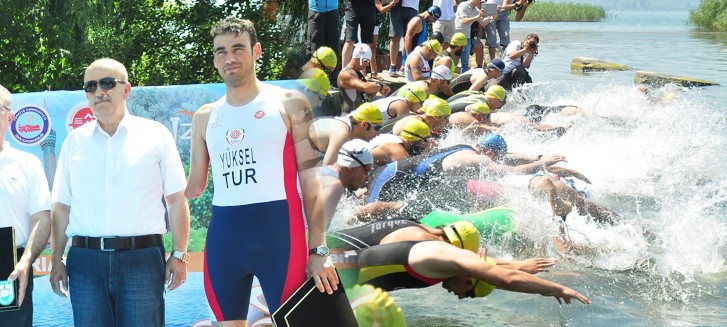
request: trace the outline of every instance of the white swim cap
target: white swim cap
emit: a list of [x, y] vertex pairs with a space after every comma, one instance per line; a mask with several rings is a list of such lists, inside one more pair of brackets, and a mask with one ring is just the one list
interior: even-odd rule
[[373, 157], [368, 147], [368, 143], [360, 139], [353, 139], [343, 144], [342, 148], [339, 150], [337, 158], [336, 164], [343, 167], [347, 167], [351, 168], [373, 164]]

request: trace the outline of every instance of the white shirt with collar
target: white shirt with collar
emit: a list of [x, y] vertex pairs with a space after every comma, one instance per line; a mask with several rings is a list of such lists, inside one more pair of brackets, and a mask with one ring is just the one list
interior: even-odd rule
[[185, 190], [186, 181], [182, 163], [173, 138], [168, 129], [159, 122], [131, 115], [127, 110], [113, 136], [109, 136], [94, 120], [72, 131], [62, 145], [51, 200], [70, 206], [69, 224], [66, 230], [67, 236], [134, 236], [150, 234], [162, 234], [166, 233], [165, 211], [161, 198]]
[[25, 246], [31, 230], [31, 216], [41, 211], [50, 210], [49, 192], [47, 179], [40, 160], [34, 155], [12, 148], [6, 140], [3, 144], [3, 149], [0, 153], [0, 227], [12, 226], [15, 230], [15, 240], [17, 246]]

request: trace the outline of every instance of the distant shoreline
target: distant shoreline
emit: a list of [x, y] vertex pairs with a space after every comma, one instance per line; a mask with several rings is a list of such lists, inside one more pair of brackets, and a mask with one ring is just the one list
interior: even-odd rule
[[[586, 4], [545, 2], [535, 1], [528, 7], [522, 22], [599, 22], [606, 18], [606, 11], [602, 6]], [[510, 14], [510, 20], [514, 21], [516, 13], [513, 9]]]

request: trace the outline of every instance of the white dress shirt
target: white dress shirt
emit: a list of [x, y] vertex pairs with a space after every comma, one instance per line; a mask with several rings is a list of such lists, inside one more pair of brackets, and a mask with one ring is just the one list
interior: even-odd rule
[[165, 211], [161, 198], [185, 190], [186, 181], [182, 163], [173, 138], [168, 129], [159, 122], [131, 115], [127, 111], [113, 136], [109, 136], [94, 120], [72, 131], [62, 145], [51, 200], [70, 206], [70, 219], [66, 231], [67, 236], [131, 236], [151, 234], [162, 234], [166, 233]]
[[41, 211], [50, 210], [49, 192], [47, 179], [39, 159], [31, 154], [11, 148], [8, 142], [4, 142], [3, 149], [0, 153], [0, 227], [12, 226], [15, 230], [15, 240], [17, 246], [25, 246], [31, 230], [31, 216]]

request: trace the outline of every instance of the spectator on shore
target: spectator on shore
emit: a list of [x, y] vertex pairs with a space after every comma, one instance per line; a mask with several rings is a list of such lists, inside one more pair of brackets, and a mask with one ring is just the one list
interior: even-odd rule
[[381, 4], [380, 0], [373, 0], [377, 10], [376, 15], [375, 28], [374, 26], [373, 36], [372, 59], [370, 64], [371, 72], [370, 77], [374, 79], [379, 79], [378, 72], [379, 70], [377, 58], [377, 53], [376, 49], [378, 44], [378, 36], [380, 28], [383, 23], [384, 19], [384, 14], [390, 11], [400, 0], [391, 0], [391, 2], [386, 5]]
[[31, 154], [12, 148], [9, 143], [5, 141], [6, 131], [14, 120], [11, 93], [0, 84], [0, 207], [3, 211], [0, 215], [0, 227], [13, 227], [15, 234], [15, 250], [18, 260], [10, 276], [0, 276], [0, 280], [6, 280], [10, 282], [17, 282], [18, 290], [16, 297], [19, 310], [0, 311], [0, 321], [7, 326], [29, 327], [33, 326], [33, 269], [31, 265], [45, 248], [51, 233], [50, 204], [50, 194], [46, 177], [40, 160]]
[[505, 89], [509, 90], [516, 86], [528, 83], [532, 83], [532, 79], [528, 71], [534, 58], [538, 53], [539, 37], [535, 34], [528, 34], [524, 41], [515, 40], [510, 43], [505, 50], [504, 55], [504, 60], [506, 67], [502, 73], [504, 77], [500, 83]]
[[[316, 51], [325, 46], [333, 52], [334, 58], [338, 58], [340, 51], [339, 41], [340, 37], [340, 25], [338, 13], [338, 0], [308, 0], [308, 11], [306, 41], [306, 56], [313, 56]], [[325, 63], [330, 82], [335, 83], [339, 69], [337, 61], [333, 64]]]
[[[96, 119], [69, 133], [60, 152], [52, 195], [53, 248], [51, 253], [52, 267], [50, 282], [55, 294], [64, 297], [70, 295], [75, 326], [113, 326], [121, 322], [129, 326], [165, 326], [164, 285], [169, 282], [169, 291], [182, 286], [186, 279], [188, 257], [186, 253], [190, 226], [189, 210], [184, 191], [186, 183], [184, 169], [174, 140], [169, 130], [161, 123], [129, 114], [127, 103], [132, 89], [125, 66], [116, 60], [105, 58], [94, 61], [86, 68], [83, 87], [91, 110]], [[171, 254], [165, 261], [165, 249], [161, 236], [167, 232], [166, 211], [172, 233]], [[64, 264], [63, 256], [70, 236], [72, 241]], [[228, 52], [239, 53], [227, 47]]]
[[469, 64], [470, 52], [475, 45], [475, 41], [471, 32], [473, 23], [477, 22], [478, 24], [483, 25], [488, 24], [492, 18], [491, 16], [486, 16], [484, 11], [481, 8], [481, 0], [469, 0], [458, 4], [455, 21], [455, 31], [464, 34], [467, 39], [467, 44], [462, 51], [461, 60], [461, 73], [468, 71], [470, 66]]
[[449, 40], [451, 40], [455, 32], [455, 20], [454, 22], [456, 7], [456, 0], [433, 0], [432, 5], [439, 7], [441, 11], [441, 15], [438, 20], [434, 22], [432, 28], [433, 32], [437, 32], [441, 33], [443, 37], [443, 41], [441, 41], [443, 49], [447, 49], [449, 46]]
[[399, 46], [401, 39], [406, 33], [408, 24], [418, 13], [420, 0], [401, 0], [390, 10], [390, 30], [389, 28], [390, 43], [389, 47], [390, 53], [390, 65], [388, 73], [390, 77], [396, 77], [398, 76], [396, 68], [397, 64], [397, 60], [399, 53]]
[[505, 48], [510, 42], [510, 32], [509, 15], [511, 10], [515, 9], [515, 6], [511, 0], [487, 0], [488, 4], [497, 4], [497, 15], [495, 19], [485, 26], [485, 34], [486, 42], [489, 52], [490, 60], [494, 59], [496, 54], [496, 48], [498, 45], [497, 37], [499, 34], [499, 44], [503, 52]]
[[[376, 21], [376, 10], [375, 2], [381, 2], [378, 0], [371, 1], [351, 0], [347, 0], [346, 3], [344, 18], [345, 24], [345, 30], [344, 43], [342, 53], [342, 69], [348, 64], [351, 58], [355, 44], [359, 43], [363, 43], [368, 45], [370, 49], [375, 49], [375, 45], [373, 42], [373, 33]], [[369, 56], [369, 61], [372, 59]]]

